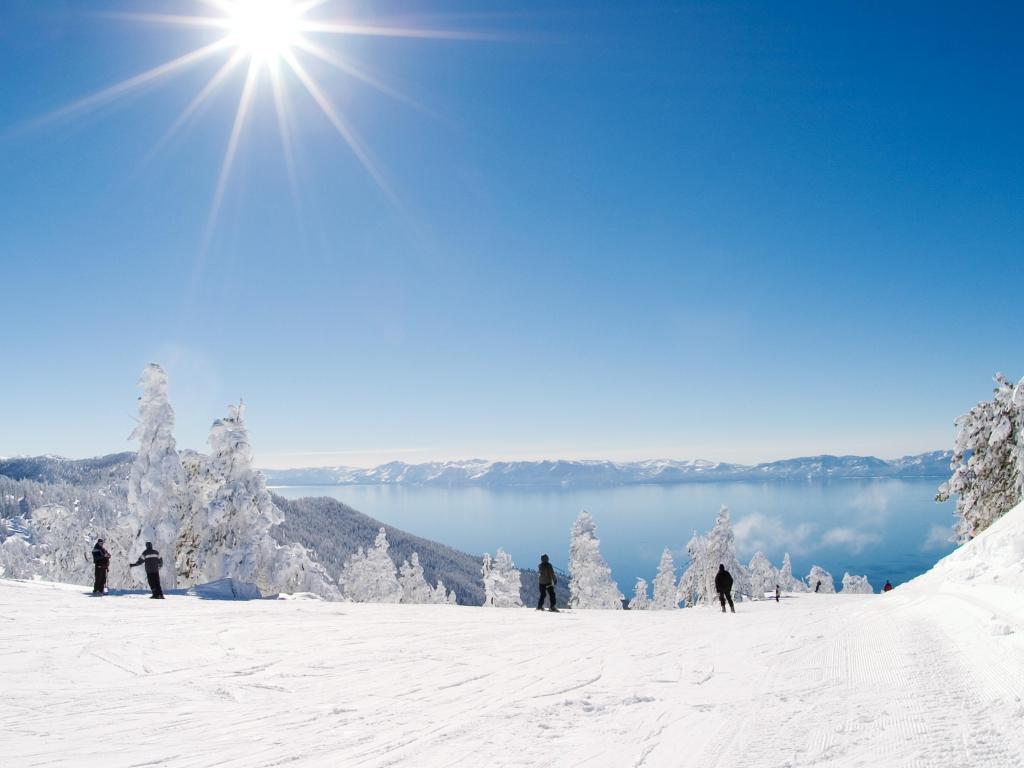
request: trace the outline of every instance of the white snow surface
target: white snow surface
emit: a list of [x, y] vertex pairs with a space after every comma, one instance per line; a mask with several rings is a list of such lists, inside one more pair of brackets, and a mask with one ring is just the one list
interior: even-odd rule
[[3, 684], [0, 766], [404, 766], [688, 766], [713, 767], [854, 766], [1017, 767], [1024, 749], [1024, 505], [915, 581], [881, 595], [787, 594], [782, 601], [741, 602], [733, 615], [709, 606], [675, 611], [564, 611], [558, 615], [526, 609], [489, 609], [459, 606], [331, 603], [313, 599], [221, 601], [176, 595], [155, 602], [136, 594], [90, 598], [82, 587], [0, 579], [0, 678]]

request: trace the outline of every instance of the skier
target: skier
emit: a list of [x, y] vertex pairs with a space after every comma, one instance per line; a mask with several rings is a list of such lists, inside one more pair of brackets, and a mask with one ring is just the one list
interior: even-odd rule
[[110, 554], [104, 546], [105, 542], [103, 538], [99, 538], [93, 548], [92, 553], [94, 565], [94, 580], [93, 595], [101, 595], [104, 593], [110, 560]]
[[815, 593], [818, 593], [820, 588], [822, 584], [823, 583], [819, 580], [816, 584], [815, 589]]
[[549, 563], [549, 558], [547, 554], [541, 555], [541, 562], [538, 566], [539, 582], [539, 590], [540, 594], [537, 606], [537, 610], [542, 610], [545, 597], [547, 595], [549, 602], [549, 610], [553, 612], [559, 612], [555, 605], [556, 599], [554, 587], [557, 581], [553, 566]]
[[883, 592], [887, 592], [892, 590], [893, 589], [893, 585], [891, 584], [889, 580], [888, 579], [883, 587]]
[[147, 541], [145, 550], [136, 562], [129, 565], [133, 567], [144, 564], [147, 579], [152, 593], [150, 599], [164, 599], [160, 582], [159, 569], [162, 567], [163, 563], [158, 551], [154, 549], [152, 543]]
[[780, 600], [780, 586], [777, 584], [775, 588], [775, 597], [777, 604]]
[[731, 591], [733, 584], [733, 578], [730, 573], [726, 570], [724, 564], [720, 564], [719, 572], [715, 576], [715, 587], [718, 594], [722, 609], [722, 613], [726, 611], [725, 607], [727, 600], [731, 611], [735, 613], [734, 605], [731, 595]]

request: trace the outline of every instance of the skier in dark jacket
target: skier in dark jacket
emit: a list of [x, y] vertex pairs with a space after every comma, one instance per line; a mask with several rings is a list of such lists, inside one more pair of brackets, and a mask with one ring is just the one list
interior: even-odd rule
[[144, 563], [147, 579], [152, 593], [150, 599], [164, 599], [160, 582], [159, 571], [163, 563], [158, 551], [154, 549], [152, 543], [147, 541], [145, 549], [137, 561], [131, 564], [130, 567], [134, 567]]
[[883, 587], [883, 592], [887, 592], [892, 590], [893, 586], [889, 580], [888, 579]]
[[777, 603], [780, 601], [780, 586], [777, 584], [775, 588], [775, 599]]
[[102, 595], [105, 590], [107, 576], [110, 560], [110, 553], [106, 549], [104, 539], [99, 538], [93, 548], [92, 553], [94, 565], [94, 580], [93, 595]]
[[549, 611], [559, 612], [555, 604], [556, 603], [555, 584], [557, 584], [557, 580], [553, 566], [549, 563], [549, 558], [547, 554], [541, 555], [541, 562], [538, 566], [539, 582], [539, 590], [540, 594], [537, 606], [537, 610], [542, 610], [544, 601], [546, 595], [549, 601]]
[[822, 585], [822, 581], [818, 580], [816, 584], [814, 591], [816, 593], [818, 593]]
[[731, 595], [731, 591], [733, 584], [733, 578], [730, 573], [726, 570], [724, 564], [720, 564], [719, 572], [715, 576], [715, 587], [718, 594], [722, 609], [722, 613], [726, 611], [726, 603], [727, 601], [731, 612], [735, 613], [734, 605]]

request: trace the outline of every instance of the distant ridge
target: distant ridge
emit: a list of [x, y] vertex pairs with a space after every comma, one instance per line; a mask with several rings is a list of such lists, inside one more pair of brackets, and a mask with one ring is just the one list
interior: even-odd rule
[[594, 460], [519, 461], [511, 462], [474, 460], [412, 464], [393, 462], [368, 469], [341, 466], [279, 470], [263, 470], [269, 484], [278, 486], [363, 485], [401, 484], [432, 486], [532, 487], [601, 486], [735, 481], [750, 482], [839, 479], [947, 477], [952, 451], [934, 451], [888, 461], [870, 456], [838, 456], [826, 455], [796, 458], [753, 465], [734, 464], [701, 460], [682, 461], [660, 460], [617, 462]]

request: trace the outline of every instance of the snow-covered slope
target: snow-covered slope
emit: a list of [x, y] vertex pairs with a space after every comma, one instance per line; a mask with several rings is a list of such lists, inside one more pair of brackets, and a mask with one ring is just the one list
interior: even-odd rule
[[173, 595], [163, 602], [136, 595], [90, 599], [77, 587], [0, 580], [0, 651], [4, 720], [1, 763], [19, 766], [314, 766], [637, 766], [769, 768], [782, 766], [1016, 768], [1024, 751], [1024, 615], [1020, 563], [1024, 513], [1020, 507], [926, 575], [886, 595], [793, 595], [780, 602], [740, 603], [734, 616], [706, 608], [671, 611], [581, 611], [553, 614], [514, 609], [325, 603], [313, 600], [222, 602]]
[[636, 462], [587, 461], [541, 461], [491, 462], [480, 460], [410, 464], [393, 462], [370, 469], [343, 467], [327, 467], [264, 471], [270, 484], [287, 486], [366, 484], [466, 485], [499, 487], [516, 486], [592, 486], [646, 483], [671, 483], [721, 481], [760, 481], [797, 479], [943, 477], [949, 475], [950, 451], [936, 451], [887, 461], [873, 457], [828, 455], [797, 458], [755, 465], [743, 465], [699, 460], [687, 461], [655, 460]]

